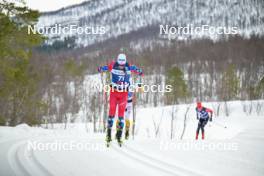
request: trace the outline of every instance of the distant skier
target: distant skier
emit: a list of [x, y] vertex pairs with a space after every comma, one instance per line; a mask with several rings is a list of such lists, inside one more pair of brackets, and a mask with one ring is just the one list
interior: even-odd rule
[[116, 107], [118, 106], [118, 112], [117, 131], [116, 135], [118, 143], [121, 145], [122, 141], [121, 139], [122, 137], [122, 132], [124, 125], [124, 114], [127, 102], [128, 95], [128, 91], [130, 84], [130, 82], [131, 72], [135, 73], [139, 75], [142, 75], [142, 70], [137, 67], [137, 66], [129, 64], [126, 59], [126, 55], [124, 54], [119, 54], [116, 61], [114, 61], [109, 64], [104, 66], [98, 67], [98, 71], [100, 72], [104, 72], [108, 71], [111, 72], [111, 87], [109, 104], [110, 104], [108, 120], [107, 131], [106, 140], [108, 144], [112, 139], [111, 138], [111, 131], [114, 121], [114, 119], [116, 111]]
[[204, 139], [205, 135], [204, 128], [208, 121], [212, 121], [213, 111], [211, 109], [204, 107], [203, 107], [201, 102], [197, 102], [196, 112], [197, 116], [197, 120], [199, 120], [198, 125], [198, 127], [196, 133], [196, 140], [198, 139], [200, 128], [202, 132], [202, 139]]

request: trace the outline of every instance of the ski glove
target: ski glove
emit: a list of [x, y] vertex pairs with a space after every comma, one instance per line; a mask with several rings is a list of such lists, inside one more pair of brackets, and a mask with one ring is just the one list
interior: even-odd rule
[[139, 76], [143, 76], [143, 72], [140, 68], [138, 71], [139, 72]]
[[213, 113], [211, 113], [211, 116], [209, 120], [210, 120], [211, 123], [212, 121]]
[[137, 83], [138, 87], [141, 88], [142, 87], [142, 83]]
[[100, 67], [97, 68], [97, 69], [100, 74], [102, 72], [102, 68]]

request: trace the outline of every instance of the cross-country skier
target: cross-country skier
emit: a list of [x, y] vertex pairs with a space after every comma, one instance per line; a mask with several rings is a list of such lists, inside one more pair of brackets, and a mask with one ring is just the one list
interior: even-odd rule
[[203, 140], [205, 136], [204, 129], [205, 125], [207, 124], [208, 120], [211, 121], [212, 121], [213, 111], [211, 109], [204, 107], [203, 107], [201, 102], [197, 102], [196, 112], [197, 116], [197, 120], [199, 120], [198, 125], [198, 127], [196, 133], [196, 140], [198, 139], [200, 128], [202, 132], [202, 138]]
[[114, 121], [114, 119], [116, 111], [116, 107], [118, 106], [118, 112], [117, 131], [116, 135], [118, 143], [121, 145], [122, 132], [124, 125], [124, 114], [127, 102], [128, 93], [129, 85], [130, 87], [130, 82], [131, 72], [141, 75], [142, 75], [143, 71], [134, 65], [131, 65], [127, 62], [125, 54], [119, 54], [116, 61], [114, 61], [109, 64], [104, 66], [98, 67], [98, 71], [100, 72], [104, 72], [108, 71], [111, 72], [111, 87], [109, 105], [110, 103], [109, 114], [107, 123], [107, 133], [106, 140], [108, 144], [112, 139], [111, 138], [111, 131]]

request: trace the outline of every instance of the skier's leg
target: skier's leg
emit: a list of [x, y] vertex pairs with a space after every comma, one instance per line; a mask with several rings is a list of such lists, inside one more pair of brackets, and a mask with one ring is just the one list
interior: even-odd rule
[[119, 97], [118, 101], [119, 99], [118, 106], [118, 117], [124, 117], [124, 115], [127, 103], [127, 94], [129, 93], [125, 92], [119, 92], [121, 93], [117, 96], [119, 96], [118, 99]]
[[201, 127], [201, 125], [199, 121], [198, 126], [196, 132], [198, 135]]
[[115, 114], [117, 101], [116, 96], [114, 92], [110, 92], [110, 96], [109, 107], [110, 105], [109, 112], [108, 120], [107, 123], [108, 121], [107, 128], [107, 135], [106, 139], [109, 143], [111, 140], [111, 131], [114, 121]]
[[204, 120], [202, 124], [202, 129], [201, 127], [202, 131], [202, 139], [206, 138], [205, 137], [205, 132], [204, 128], [208, 121], [208, 119], [207, 119], [205, 120]]
[[127, 104], [125, 112], [125, 137], [127, 140], [129, 136], [130, 126], [131, 126], [130, 119], [131, 114], [132, 110], [132, 105], [133, 107], [132, 102], [131, 102], [127, 103]]
[[130, 120], [129, 116], [130, 112], [127, 111], [129, 111], [127, 107], [126, 109], [125, 112], [125, 129], [128, 130], [129, 130], [130, 126]]
[[202, 132], [202, 139], [204, 139], [204, 126], [203, 124], [201, 128]]
[[124, 125], [124, 117], [118, 117], [116, 124], [116, 138], [119, 142], [122, 136], [122, 132]]
[[204, 126], [205, 122], [204, 119], [201, 123], [201, 129], [203, 135], [204, 132]]
[[122, 135], [124, 124], [124, 118], [122, 117], [118, 117], [117, 124], [117, 126], [116, 131], [117, 129], [116, 134], [116, 138], [119, 144], [121, 145], [122, 141], [121, 138], [122, 140]]
[[196, 132], [196, 138], [195, 138], [197, 141], [199, 134], [199, 132], [201, 128], [201, 120], [199, 120], [198, 125]]
[[127, 92], [120, 92], [118, 95], [118, 118], [117, 131], [116, 136], [119, 143], [121, 141], [123, 126], [124, 128], [124, 115], [127, 102]]
[[110, 94], [109, 107], [109, 116], [114, 117], [115, 117], [117, 102], [117, 97], [118, 99], [117, 94], [118, 96], [117, 92], [112, 92], [111, 90]]
[[108, 119], [107, 132], [106, 141], [109, 142], [112, 140], [111, 135], [111, 130], [113, 125], [114, 119], [115, 118], [111, 116], [110, 115]]
[[[130, 125], [130, 119], [131, 109], [132, 103], [127, 103], [126, 108], [124, 113], [125, 121], [125, 128], [128, 129], [129, 129]], [[118, 128], [118, 120], [116, 123], [116, 127]]]

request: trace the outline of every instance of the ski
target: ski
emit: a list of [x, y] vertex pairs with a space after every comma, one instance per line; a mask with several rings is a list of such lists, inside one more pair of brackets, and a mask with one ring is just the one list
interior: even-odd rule
[[110, 147], [110, 144], [112, 140], [111, 141], [111, 137], [107, 136], [106, 139], [106, 146], [107, 148]]
[[[111, 141], [106, 141], [106, 146], [108, 149], [111, 145]], [[123, 146], [123, 141], [117, 141], [118, 146], [121, 147]]]

